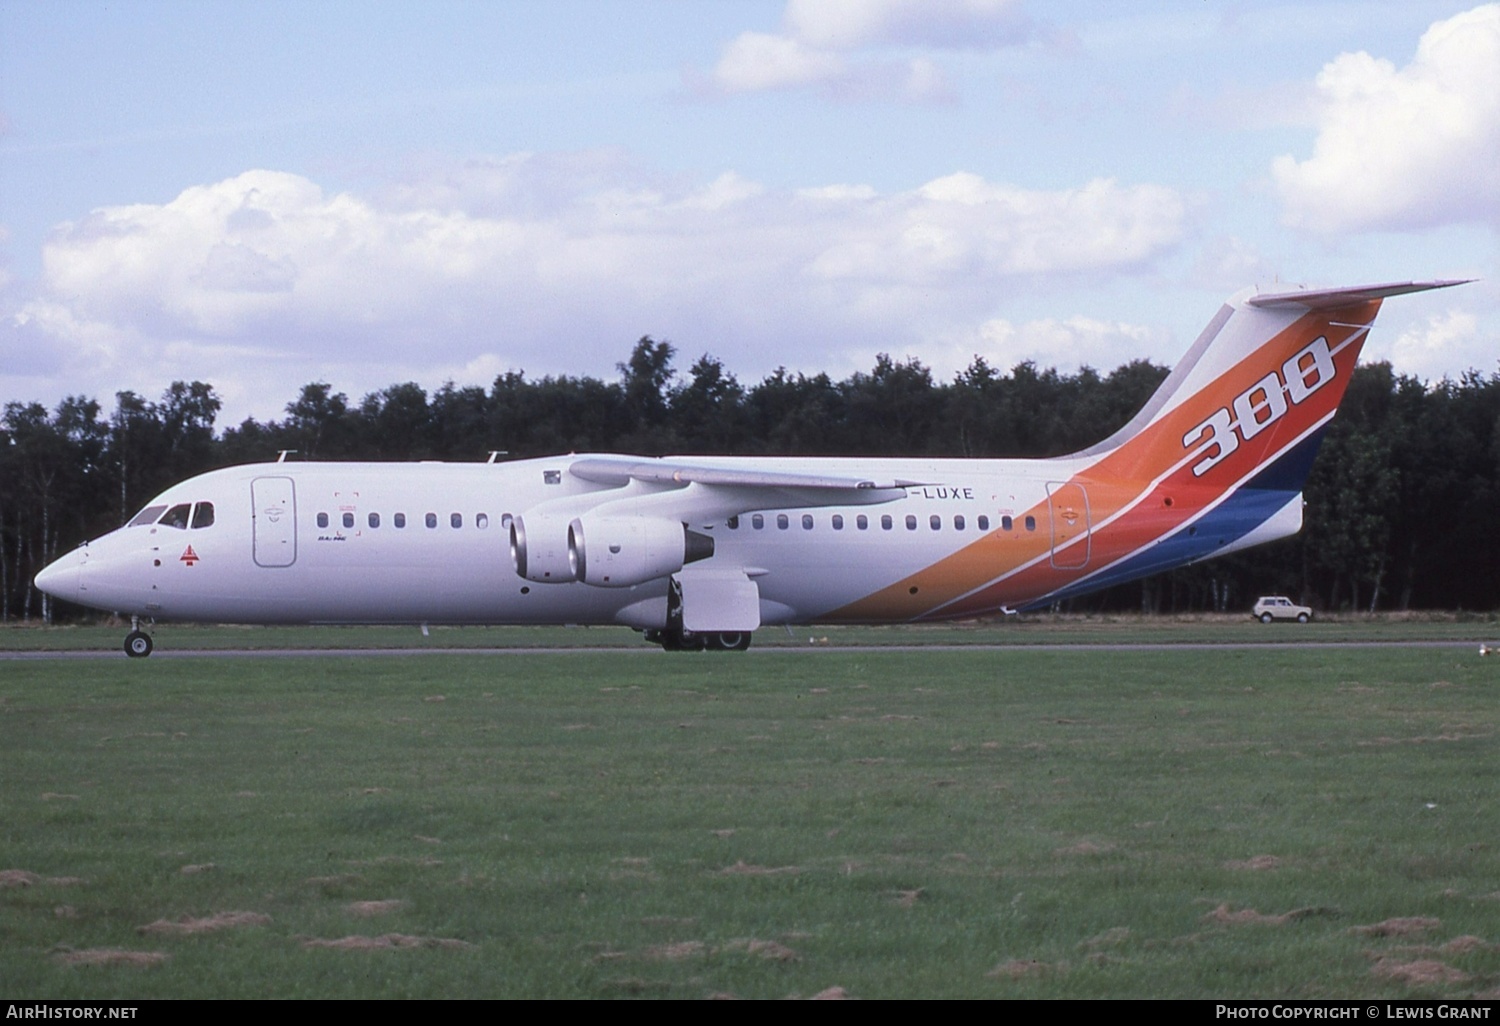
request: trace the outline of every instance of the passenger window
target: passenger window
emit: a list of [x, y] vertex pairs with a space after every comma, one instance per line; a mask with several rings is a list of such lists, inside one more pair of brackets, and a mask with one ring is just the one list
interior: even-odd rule
[[808, 514], [804, 514], [801, 519], [803, 530], [812, 530], [814, 525], [814, 519], [812, 515]]
[[329, 515], [325, 512], [319, 512], [316, 517], [317, 526], [320, 528], [327, 528], [329, 524]]
[[435, 529], [437, 526], [437, 517], [435, 513], [430, 512], [425, 515], [425, 526], [430, 529]]
[[955, 515], [954, 520], [954, 530], [961, 531], [965, 530], [965, 518], [961, 515]]
[[891, 515], [882, 515], [881, 520], [881, 526], [883, 530], [891, 530], [893, 526], [893, 521]]
[[354, 516], [352, 512], [345, 512], [342, 516], [342, 523], [345, 528], [353, 528], [354, 524]]
[[1027, 531], [1034, 531], [1036, 528], [1036, 521], [1034, 516], [1029, 515], [1025, 517], [1025, 527]]
[[843, 530], [844, 526], [844, 519], [842, 515], [838, 514], [832, 514], [831, 523], [834, 530]]
[[380, 527], [380, 515], [376, 512], [372, 512], [368, 514], [367, 520], [369, 528], [376, 529]]
[[404, 529], [406, 525], [406, 514], [399, 512], [393, 515], [393, 524], [398, 529]]
[[181, 529], [187, 529], [189, 522], [190, 504], [183, 503], [172, 507], [159, 521], [159, 525]]
[[777, 514], [777, 527], [781, 530], [786, 530], [789, 526], [789, 517], [785, 514]]
[[1001, 517], [1001, 525], [1003, 530], [1010, 531], [1013, 529], [1013, 518], [1007, 514]]
[[192, 524], [192, 528], [196, 529], [210, 527], [214, 522], [214, 505], [210, 502], [199, 502], [194, 509]]
[[929, 523], [931, 530], [936, 531], [941, 530], [941, 519], [940, 515], [934, 514], [930, 516]]
[[989, 518], [985, 515], [980, 515], [977, 519], [977, 526], [980, 531], [988, 531], [990, 527]]
[[856, 516], [856, 528], [862, 531], [868, 529], [868, 518], [862, 514]]
[[127, 526], [131, 527], [143, 525], [154, 524], [166, 508], [165, 504], [146, 507], [130, 520]]
[[450, 514], [450, 526], [455, 529], [461, 528], [463, 524], [463, 518], [461, 513], [454, 512]]
[[917, 528], [917, 518], [913, 515], [908, 514], [905, 518], [905, 526], [910, 531], [915, 531]]
[[764, 528], [764, 519], [763, 515], [757, 513], [752, 516], [752, 527], [756, 530], [760, 530]]
[[739, 518], [738, 514], [733, 516], [729, 517], [726, 523], [729, 529], [736, 530], [739, 528]]
[[479, 530], [487, 529], [489, 521], [489, 516], [485, 513], [478, 513], [475, 518], [475, 525]]
[[512, 515], [508, 513], [501, 514], [500, 524], [501, 528], [507, 531], [509, 531], [512, 521]]

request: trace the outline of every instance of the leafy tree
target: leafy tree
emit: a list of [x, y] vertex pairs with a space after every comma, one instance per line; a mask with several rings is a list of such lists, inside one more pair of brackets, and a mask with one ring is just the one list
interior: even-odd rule
[[945, 397], [933, 381], [930, 370], [914, 358], [897, 364], [887, 353], [877, 355], [875, 366], [870, 374], [857, 373], [843, 383], [841, 390], [844, 394], [843, 413], [851, 425], [858, 425], [857, 430], [848, 432], [848, 452], [873, 454], [891, 453], [916, 454], [949, 448], [952, 442], [937, 430]]
[[779, 368], [750, 391], [745, 402], [756, 451], [794, 455], [837, 455], [847, 451], [847, 433], [844, 428], [843, 395], [825, 374], [808, 377], [800, 373], [793, 377], [783, 368]]
[[359, 457], [369, 459], [412, 460], [433, 458], [431, 415], [425, 390], [410, 381], [367, 394], [360, 405], [358, 436], [362, 443], [355, 448]]
[[335, 392], [328, 382], [314, 382], [303, 386], [299, 397], [286, 405], [287, 419], [284, 423], [287, 447], [296, 449], [301, 458], [310, 460], [343, 458], [353, 450], [352, 439], [356, 429], [346, 395], [342, 392]]
[[690, 368], [688, 384], [670, 392], [669, 413], [682, 451], [729, 454], [739, 451], [746, 441], [747, 421], [744, 408], [745, 391], [734, 376], [726, 371], [721, 361], [704, 353]]
[[664, 439], [662, 430], [669, 407], [669, 387], [676, 374], [671, 365], [676, 349], [667, 341], [658, 342], [644, 335], [635, 345], [628, 360], [617, 365], [622, 381], [626, 409], [634, 421], [632, 435], [639, 443], [629, 448], [644, 452], [656, 451]]

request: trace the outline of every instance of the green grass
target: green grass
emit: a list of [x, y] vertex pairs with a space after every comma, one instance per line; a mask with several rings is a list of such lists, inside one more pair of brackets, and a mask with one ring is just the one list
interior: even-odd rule
[[[1494, 994], [1500, 975], [1500, 828], [1495, 661], [1463, 649], [1154, 651], [752, 652], [745, 656], [561, 653], [257, 659], [35, 660], [0, 664], [0, 868], [36, 874], [29, 886], [0, 887], [0, 991], [10, 997], [807, 996], [836, 985], [859, 997], [1388, 997]], [[270, 922], [181, 937], [138, 932], [148, 923], [234, 911], [261, 912]], [[373, 952], [309, 947], [306, 941], [387, 934], [426, 938], [427, 946]], [[67, 954], [103, 948], [166, 954], [154, 967], [67, 965]], [[1401, 916], [1437, 920], [1412, 936], [1369, 937], [1351, 931]], [[1448, 981], [1410, 982], [1399, 974], [1424, 961], [1452, 971]], [[1226, 913], [1296, 914], [1280, 922], [1222, 922]], [[350, 905], [378, 899], [405, 904], [364, 919]]]

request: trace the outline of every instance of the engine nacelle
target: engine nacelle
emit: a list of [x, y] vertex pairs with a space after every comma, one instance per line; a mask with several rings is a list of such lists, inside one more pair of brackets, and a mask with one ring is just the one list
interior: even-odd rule
[[570, 565], [567, 517], [541, 514], [515, 517], [511, 519], [510, 536], [510, 550], [516, 573], [525, 579], [540, 583], [568, 583], [576, 579]]
[[598, 587], [626, 587], [665, 577], [680, 570], [685, 564], [711, 557], [714, 551], [713, 537], [689, 529], [681, 521], [641, 516], [591, 516], [586, 514], [573, 520], [568, 529], [568, 557], [573, 579]]

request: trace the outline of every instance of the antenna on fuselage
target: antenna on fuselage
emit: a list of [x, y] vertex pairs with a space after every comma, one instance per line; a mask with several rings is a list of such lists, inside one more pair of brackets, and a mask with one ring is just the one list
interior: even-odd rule
[[282, 450], [279, 450], [277, 458], [275, 462], [279, 464], [285, 462], [288, 455], [298, 452], [298, 450], [290, 449], [286, 449]]
[[488, 455], [487, 464], [494, 464], [500, 456], [505, 456], [509, 455], [509, 451], [505, 450], [491, 450]]

